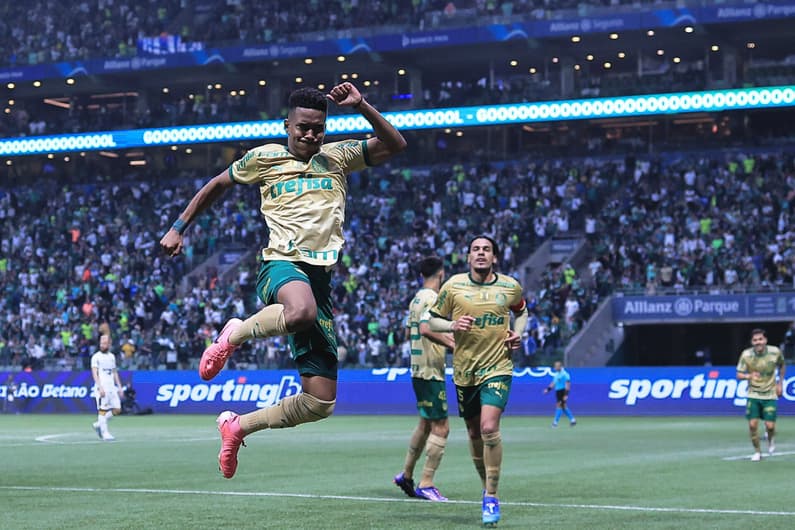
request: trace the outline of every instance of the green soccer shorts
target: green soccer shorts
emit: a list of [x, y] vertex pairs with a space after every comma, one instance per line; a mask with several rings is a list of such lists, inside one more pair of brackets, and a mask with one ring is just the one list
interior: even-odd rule
[[417, 407], [420, 417], [427, 420], [442, 420], [448, 418], [448, 406], [446, 394], [446, 386], [444, 381], [428, 380], [417, 378], [412, 378], [412, 384], [417, 402]]
[[279, 260], [262, 261], [257, 280], [257, 293], [261, 301], [267, 305], [278, 303], [277, 295], [280, 288], [291, 281], [300, 281], [309, 284], [317, 305], [317, 319], [309, 330], [289, 335], [288, 340], [292, 354], [300, 375], [317, 375], [337, 380], [337, 343], [334, 327], [331, 296], [331, 272], [324, 267], [305, 263]]
[[748, 398], [746, 406], [746, 419], [761, 419], [764, 421], [775, 422], [777, 418], [777, 399], [764, 399]]
[[506, 407], [511, 388], [512, 376], [508, 375], [504, 375], [491, 378], [476, 386], [456, 386], [459, 412], [459, 416], [465, 419], [473, 418], [480, 415], [482, 405], [489, 405], [497, 407], [504, 411]]

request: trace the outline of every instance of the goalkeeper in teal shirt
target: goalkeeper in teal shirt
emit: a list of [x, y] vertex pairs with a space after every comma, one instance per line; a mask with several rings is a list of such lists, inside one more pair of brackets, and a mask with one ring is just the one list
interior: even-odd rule
[[557, 405], [552, 427], [557, 427], [562, 414], [565, 413], [570, 422], [570, 426], [576, 426], [576, 420], [567, 405], [568, 397], [571, 385], [571, 379], [569, 374], [563, 367], [562, 362], [558, 361], [554, 363], [554, 370], [553, 379], [549, 386], [544, 389], [545, 394], [554, 389], [556, 393]]

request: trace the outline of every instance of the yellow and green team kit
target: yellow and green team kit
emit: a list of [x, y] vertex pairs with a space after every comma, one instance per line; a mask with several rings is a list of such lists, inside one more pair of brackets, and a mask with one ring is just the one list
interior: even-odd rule
[[782, 353], [778, 347], [766, 345], [764, 353], [756, 354], [753, 348], [746, 349], [741, 353], [737, 368], [738, 372], [748, 373], [759, 372], [760, 378], [756, 380], [748, 379], [748, 398], [763, 400], [776, 400], [778, 397], [776, 393], [776, 373], [784, 364], [784, 359]]
[[453, 378], [456, 385], [466, 387], [477, 386], [496, 376], [512, 376], [513, 364], [510, 353], [505, 343], [510, 325], [510, 312], [524, 310], [524, 300], [522, 296], [522, 288], [516, 280], [506, 275], [495, 273], [495, 279], [489, 283], [480, 283], [473, 280], [468, 273], [455, 274], [443, 285], [431, 313], [438, 316], [455, 320], [464, 315], [469, 315], [475, 318], [472, 329], [466, 332], [454, 332], [455, 346], [453, 358]]
[[430, 340], [420, 334], [420, 323], [427, 323], [430, 317], [429, 311], [437, 299], [437, 293], [429, 288], [423, 288], [418, 291], [410, 304], [407, 325], [409, 329], [411, 350], [411, 377], [417, 379], [441, 381], [445, 381], [445, 347]]
[[343, 229], [347, 192], [347, 175], [370, 166], [366, 141], [348, 140], [322, 145], [319, 152], [306, 161], [296, 158], [281, 144], [268, 144], [256, 147], [230, 166], [229, 175], [234, 183], [260, 186], [261, 211], [269, 229], [269, 242], [261, 251], [262, 263], [257, 281], [258, 296], [267, 305], [276, 303], [280, 287], [292, 281], [302, 281], [309, 284], [317, 305], [317, 320], [311, 329], [287, 336], [300, 375], [319, 375], [336, 379], [337, 367], [337, 344], [333, 324], [333, 308], [331, 294], [331, 268], [337, 263], [344, 242]]
[[347, 140], [323, 145], [318, 153], [305, 162], [291, 154], [283, 144], [267, 144], [254, 148], [229, 167], [230, 178], [236, 183], [260, 186], [261, 204], [260, 211], [268, 226], [270, 233], [268, 246], [262, 249], [262, 259], [294, 261], [329, 267], [337, 263], [343, 243], [343, 226], [347, 193], [347, 175], [354, 171], [362, 170], [369, 165], [366, 140]]

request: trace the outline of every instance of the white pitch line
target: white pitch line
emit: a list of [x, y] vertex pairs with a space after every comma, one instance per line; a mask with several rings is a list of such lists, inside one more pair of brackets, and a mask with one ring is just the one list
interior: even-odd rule
[[[35, 442], [50, 444], [61, 445], [75, 445], [86, 444], [107, 443], [92, 436], [84, 432], [70, 432], [66, 433], [59, 433], [34, 437]], [[218, 440], [218, 436], [206, 437], [180, 438], [160, 438], [156, 441], [160, 443], [164, 442], [183, 443], [210, 441]], [[83, 438], [90, 437], [95, 439], [89, 440], [84, 440], [67, 441], [61, 439], [70, 437], [78, 437]], [[6, 447], [10, 444], [4, 444], [0, 443], [0, 447]], [[146, 441], [137, 439], [133, 441], [139, 442]], [[29, 444], [14, 444], [17, 445], [31, 445]]]
[[102, 441], [100, 440], [94, 439], [90, 441], [84, 440], [69, 442], [62, 441], [59, 439], [71, 436], [83, 436], [83, 433], [57, 433], [59, 434], [44, 435], [35, 437], [35, 442], [54, 444], [76, 444], [97, 443]]
[[[411, 503], [422, 502], [415, 499], [333, 495], [325, 495], [290, 493], [230, 491], [176, 490], [140, 488], [107, 488], [71, 487], [16, 486], [0, 486], [0, 490], [40, 491], [88, 493], [111, 492], [128, 494], [132, 493], [145, 494], [201, 495], [246, 497], [272, 497], [323, 500], [337, 500], [379, 502], [407, 502]], [[686, 513], [728, 515], [781, 516], [795, 516], [795, 511], [772, 511], [725, 509], [693, 508], [676, 508], [618, 505], [607, 505], [556, 503], [512, 502], [500, 501], [503, 506], [565, 508], [570, 508], [590, 510], [651, 512], [664, 513]], [[454, 504], [481, 505], [480, 501], [450, 500], [440, 504]]]
[[[774, 457], [791, 455], [795, 455], [795, 451], [777, 451], [772, 455], [765, 453], [763, 455], [763, 459]], [[723, 457], [722, 460], [727, 461], [750, 460], [752, 454], [737, 456]]]

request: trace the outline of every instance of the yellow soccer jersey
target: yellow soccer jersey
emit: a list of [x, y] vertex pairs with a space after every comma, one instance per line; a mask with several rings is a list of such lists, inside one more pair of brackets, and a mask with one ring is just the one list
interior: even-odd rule
[[410, 305], [407, 326], [410, 332], [411, 350], [411, 372], [412, 378], [430, 380], [445, 381], [445, 350], [444, 346], [437, 344], [420, 334], [420, 323], [427, 322], [430, 317], [429, 311], [436, 301], [438, 295], [433, 289], [423, 288], [417, 292]]
[[782, 353], [778, 347], [768, 345], [762, 354], [757, 355], [752, 348], [748, 348], [743, 351], [738, 362], [737, 371], [747, 373], [758, 372], [760, 375], [760, 379], [756, 381], [748, 380], [748, 398], [768, 400], [777, 399], [776, 388], [776, 369], [784, 365], [784, 359]]
[[269, 245], [261, 251], [264, 260], [302, 261], [313, 265], [330, 266], [336, 263], [344, 242], [342, 229], [345, 213], [348, 173], [368, 167], [366, 141], [348, 140], [324, 145], [309, 161], [302, 161], [287, 151], [286, 145], [268, 144], [254, 148], [230, 166], [229, 175], [235, 183], [259, 185], [261, 194], [261, 214], [265, 219], [270, 232]]
[[510, 311], [518, 312], [524, 309], [525, 305], [520, 284], [513, 278], [498, 273], [491, 283], [479, 283], [472, 280], [468, 273], [453, 275], [442, 287], [436, 303], [431, 312], [439, 316], [455, 320], [464, 315], [470, 315], [476, 319], [470, 332], [454, 332], [455, 344], [453, 359], [454, 383], [459, 386], [476, 386], [493, 377], [503, 375], [512, 375], [513, 365], [510, 353], [505, 343], [510, 325]]

